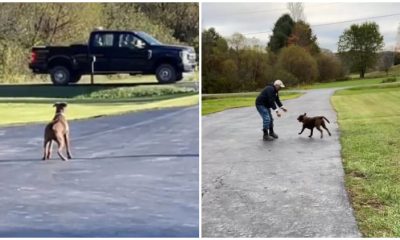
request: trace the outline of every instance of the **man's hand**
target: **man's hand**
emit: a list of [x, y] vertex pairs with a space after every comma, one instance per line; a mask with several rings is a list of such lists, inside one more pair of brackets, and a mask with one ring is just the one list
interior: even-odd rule
[[287, 112], [287, 109], [283, 107], [280, 108], [285, 112]]

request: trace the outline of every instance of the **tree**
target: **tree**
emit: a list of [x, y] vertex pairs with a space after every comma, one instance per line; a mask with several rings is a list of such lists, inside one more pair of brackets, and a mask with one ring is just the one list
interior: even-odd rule
[[288, 46], [292, 45], [296, 45], [304, 48], [313, 55], [320, 53], [320, 49], [317, 42], [317, 37], [313, 33], [311, 28], [309, 24], [308, 24], [303, 21], [299, 21], [295, 23], [293, 30], [287, 41]]
[[260, 51], [264, 51], [265, 49], [266, 48], [262, 45], [264, 45], [261, 41], [260, 39], [254, 37], [250, 38], [247, 38], [246, 40], [246, 44], [249, 48]]
[[286, 70], [282, 68], [278, 67], [279, 68], [274, 68], [273, 75], [273, 79], [271, 82], [276, 79], [283, 79], [285, 83], [286, 86], [295, 86], [300, 84], [299, 79], [291, 73]]
[[204, 93], [240, 92], [243, 91], [254, 91], [264, 87], [268, 83], [272, 82], [274, 76], [272, 67], [269, 63], [269, 53], [259, 46], [260, 42], [253, 39], [248, 39], [240, 34], [235, 34], [227, 39], [224, 38], [217, 33], [213, 27], [202, 32], [202, 84]]
[[0, 79], [10, 82], [16, 79], [22, 80], [27, 75], [32, 74], [28, 68], [29, 54], [32, 46], [37, 45], [62, 44], [67, 44], [86, 41], [92, 28], [99, 24], [99, 18], [101, 14], [101, 8], [99, 4], [95, 3], [1, 3], [0, 9]]
[[378, 69], [381, 71], [385, 71], [386, 73], [387, 76], [391, 67], [393, 66], [394, 62], [394, 52], [392, 51], [384, 51], [379, 54]]
[[394, 57], [394, 65], [400, 64], [400, 23], [397, 30], [396, 39], [396, 43], [394, 51], [395, 52]]
[[147, 15], [142, 12], [137, 8], [136, 3], [102, 3], [103, 8], [102, 15], [102, 20], [101, 25], [108, 29], [126, 30], [128, 29], [135, 30], [139, 30], [147, 32], [162, 42], [169, 43], [176, 43], [180, 42], [173, 37], [173, 31], [167, 27], [159, 24], [151, 20]]
[[277, 67], [285, 70], [295, 76], [302, 84], [311, 83], [317, 79], [318, 75], [318, 71], [317, 64], [314, 58], [304, 49], [298, 46], [291, 46], [283, 49], [280, 53], [278, 59]]
[[285, 14], [279, 18], [275, 24], [273, 29], [273, 33], [268, 44], [268, 49], [276, 53], [282, 48], [286, 46], [288, 37], [290, 36], [295, 23], [294, 22], [292, 18], [287, 14]]
[[400, 52], [400, 22], [399, 25], [397, 28], [396, 41], [396, 45], [394, 47], [394, 51], [396, 52]]
[[239, 51], [239, 50], [244, 48], [246, 44], [246, 40], [245, 36], [239, 33], [234, 33], [228, 40], [229, 46], [235, 50], [235, 51]]
[[400, 64], [400, 52], [395, 52], [394, 57], [394, 65], [396, 65]]
[[144, 13], [151, 20], [152, 20], [159, 25], [163, 25], [168, 28], [173, 30], [173, 37], [181, 41], [192, 45], [198, 36], [199, 30], [198, 20], [199, 22], [199, 8], [198, 3], [145, 3], [135, 3], [135, 5], [139, 11]]
[[295, 22], [301, 21], [305, 21], [304, 8], [303, 3], [298, 2], [296, 3], [287, 3], [287, 7], [290, 12], [290, 14], [292, 18]]
[[339, 39], [338, 46], [338, 52], [346, 58], [349, 59], [353, 69], [360, 73], [360, 78], [364, 78], [367, 68], [372, 67], [375, 65], [378, 58], [378, 52], [384, 47], [383, 36], [379, 32], [379, 27], [376, 23], [372, 22], [367, 22], [360, 25], [354, 24], [348, 29], [346, 29]]
[[221, 74], [222, 70], [226, 72], [230, 64], [229, 62], [225, 62], [228, 58], [228, 44], [226, 40], [220, 35], [216, 32], [214, 28], [211, 28], [202, 32], [202, 45], [203, 43], [202, 52], [202, 84], [203, 92], [208, 93], [216, 93], [230, 90], [225, 87], [229, 85], [228, 83], [228, 79]]
[[[148, 32], [163, 42], [168, 43], [180, 43], [174, 36], [175, 29], [150, 17], [136, 5], [140, 3], [0, 3], [0, 79], [8, 81], [15, 79], [22, 79], [26, 76], [30, 77], [31, 72], [28, 68], [29, 55], [33, 45], [55, 45], [77, 43], [86, 43], [90, 33], [95, 27], [102, 26], [109, 29], [132, 30], [140, 30]], [[183, 17], [189, 28], [180, 28], [181, 34], [189, 30], [191, 35], [194, 31], [198, 36], [198, 27], [196, 15], [197, 4], [189, 4], [184, 13], [181, 8], [173, 13], [176, 14], [185, 13], [185, 16], [189, 16], [192, 20], [190, 21]], [[198, 44], [198, 38], [194, 37], [193, 44]], [[180, 3], [171, 6], [180, 6]]]
[[318, 76], [319, 81], [324, 82], [342, 77], [343, 77], [343, 75], [342, 64], [340, 60], [336, 55], [331, 52], [326, 51], [317, 55], [316, 58], [317, 63], [318, 67], [319, 77]]
[[65, 43], [73, 41], [82, 41], [87, 40], [88, 34], [93, 27], [99, 23], [99, 17], [101, 13], [101, 9], [99, 5], [95, 3], [8, 3], [2, 5], [0, 9], [0, 15], [5, 16], [5, 22], [8, 26], [0, 33], [6, 39], [19, 42], [25, 48], [29, 48], [35, 45], [44, 45], [58, 43]]

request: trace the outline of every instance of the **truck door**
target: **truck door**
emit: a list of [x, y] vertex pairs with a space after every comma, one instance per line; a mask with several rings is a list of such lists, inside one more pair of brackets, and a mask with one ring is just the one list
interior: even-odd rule
[[110, 60], [112, 56], [114, 48], [115, 35], [114, 33], [102, 32], [96, 32], [93, 37], [92, 35], [91, 42], [89, 45], [89, 55], [93, 56], [93, 54], [96, 58], [95, 64], [94, 65], [94, 69], [96, 73], [108, 72], [112, 71], [111, 62]]
[[144, 72], [150, 68], [149, 61], [151, 56], [151, 52], [149, 49], [149, 45], [132, 33], [120, 33], [118, 39], [116, 48], [113, 54], [113, 58], [111, 59], [112, 65], [113, 70], [123, 72]]

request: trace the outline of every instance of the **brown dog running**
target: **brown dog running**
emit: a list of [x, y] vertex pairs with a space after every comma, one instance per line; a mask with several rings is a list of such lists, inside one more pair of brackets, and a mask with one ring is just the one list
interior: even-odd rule
[[327, 128], [324, 121], [325, 120], [329, 123], [330, 123], [328, 119], [326, 117], [322, 116], [310, 117], [306, 117], [306, 113], [303, 113], [305, 114], [299, 116], [297, 119], [298, 121], [303, 123], [302, 129], [300, 133], [298, 133], [299, 135], [307, 128], [311, 130], [309, 137], [312, 137], [313, 133], [313, 128], [316, 127], [319, 132], [320, 130], [321, 134], [321, 138], [323, 138], [323, 132], [320, 127], [322, 126], [328, 133], [330, 137], [331, 135], [331, 134], [329, 130]]
[[57, 108], [56, 109], [55, 115], [52, 121], [47, 125], [45, 129], [44, 140], [44, 155], [42, 160], [46, 160], [50, 159], [53, 140], [58, 144], [58, 149], [57, 153], [62, 160], [67, 161], [67, 159], [62, 153], [65, 144], [66, 147], [68, 160], [72, 158], [70, 150], [69, 133], [69, 127], [68, 123], [64, 114], [65, 109], [68, 105], [65, 103], [56, 103], [52, 106]]

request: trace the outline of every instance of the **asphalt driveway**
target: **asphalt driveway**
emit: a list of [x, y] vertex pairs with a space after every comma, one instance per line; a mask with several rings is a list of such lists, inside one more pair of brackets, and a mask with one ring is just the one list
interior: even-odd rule
[[198, 107], [159, 110], [70, 122], [73, 159], [68, 162], [62, 162], [55, 153], [50, 161], [41, 161], [44, 124], [15, 127], [0, 128], [0, 237], [194, 237], [198, 236], [199, 200], [198, 185], [199, 158], [198, 135]]
[[[283, 103], [290, 110], [280, 118], [275, 117], [275, 128], [280, 138], [272, 142], [263, 142], [262, 137], [262, 122], [255, 107], [229, 110], [203, 117], [202, 128], [202, 236], [207, 237], [360, 237], [344, 185], [344, 175], [340, 153], [339, 132], [335, 113], [330, 104], [330, 97], [334, 91], [329, 90], [313, 90], [296, 99], [288, 100]], [[331, 123], [327, 125], [333, 136], [329, 137], [326, 133], [323, 139], [319, 138], [319, 132], [315, 130], [313, 139], [308, 138], [309, 130], [305, 130], [302, 135], [298, 135], [302, 125], [295, 119], [306, 111], [308, 116], [323, 115], [329, 119]]]

